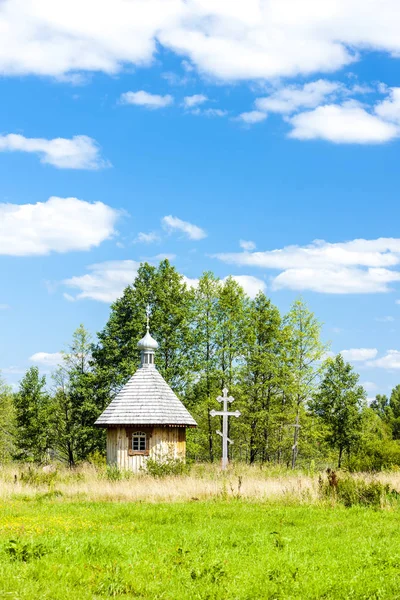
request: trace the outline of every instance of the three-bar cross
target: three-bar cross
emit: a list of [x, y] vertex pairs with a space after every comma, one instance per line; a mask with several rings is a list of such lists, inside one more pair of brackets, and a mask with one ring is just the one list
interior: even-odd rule
[[228, 412], [228, 402], [233, 402], [235, 398], [228, 396], [228, 392], [227, 388], [223, 388], [223, 396], [219, 396], [217, 399], [218, 401], [223, 403], [223, 411], [210, 410], [210, 414], [212, 417], [217, 416], [223, 416], [223, 428], [222, 433], [219, 431], [216, 432], [222, 437], [222, 469], [226, 469], [228, 462], [228, 442], [232, 444], [234, 442], [228, 438], [228, 417], [231, 416], [239, 417], [241, 414], [239, 410], [232, 412]]

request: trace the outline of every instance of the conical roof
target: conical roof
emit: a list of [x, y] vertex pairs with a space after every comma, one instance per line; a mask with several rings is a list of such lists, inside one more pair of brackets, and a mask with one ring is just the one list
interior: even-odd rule
[[149, 425], [182, 426], [192, 427], [197, 425], [196, 422], [157, 370], [153, 364], [143, 364], [130, 379], [96, 421], [95, 425], [105, 427], [119, 425]]

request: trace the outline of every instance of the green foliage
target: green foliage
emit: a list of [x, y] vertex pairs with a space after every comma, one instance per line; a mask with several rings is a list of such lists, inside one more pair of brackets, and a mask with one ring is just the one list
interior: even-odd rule
[[321, 497], [335, 500], [341, 503], [346, 507], [358, 506], [365, 506], [379, 508], [383, 506], [385, 502], [397, 496], [397, 493], [392, 490], [389, 484], [384, 484], [378, 481], [369, 481], [359, 478], [355, 478], [348, 475], [337, 475], [335, 472], [328, 469], [328, 476], [326, 480], [320, 478], [319, 487]]
[[40, 543], [26, 542], [20, 539], [11, 539], [6, 546], [5, 549], [6, 554], [8, 555], [11, 561], [30, 562], [31, 560], [38, 559], [45, 555], [47, 551], [44, 545]]
[[358, 384], [359, 375], [355, 373], [351, 364], [345, 362], [340, 353], [334, 359], [330, 358], [325, 362], [325, 373], [319, 389], [315, 394], [310, 406], [312, 410], [328, 426], [327, 438], [331, 446], [338, 449], [338, 465], [340, 469], [343, 451], [347, 451], [348, 456], [357, 443], [360, 437], [362, 419], [361, 418], [361, 411], [366, 394], [364, 388]]
[[0, 464], [11, 460], [13, 454], [15, 449], [15, 410], [13, 402], [11, 390], [0, 377]]
[[93, 354], [96, 376], [96, 382], [99, 392], [106, 395], [107, 401], [132, 375], [138, 366], [140, 358], [137, 343], [144, 335], [146, 319], [146, 305], [150, 304], [152, 310], [151, 327], [156, 334], [159, 347], [157, 354], [157, 365], [161, 373], [175, 390], [180, 390], [187, 382], [189, 374], [187, 369], [190, 350], [191, 331], [189, 317], [193, 293], [186, 286], [182, 277], [168, 260], [163, 260], [157, 268], [146, 263], [140, 266], [135, 281], [125, 289], [124, 293], [111, 307], [111, 314], [105, 327], [98, 335], [98, 342], [93, 349]]
[[52, 445], [51, 416], [51, 404], [50, 397], [46, 389], [46, 380], [45, 376], [40, 376], [38, 368], [34, 366], [29, 368], [20, 383], [18, 392], [14, 397], [14, 402], [16, 417], [16, 458], [19, 460], [40, 462], [46, 459], [48, 452]]
[[294, 407], [293, 438], [291, 457], [291, 467], [295, 468], [299, 451], [300, 435], [303, 420], [306, 414], [305, 409], [306, 405], [310, 401], [318, 386], [321, 372], [321, 360], [328, 347], [320, 341], [321, 324], [302, 299], [297, 299], [283, 321], [289, 330], [290, 340], [286, 359], [292, 375], [290, 394], [291, 402]]
[[104, 431], [94, 427], [94, 422], [105, 407], [105, 398], [103, 394], [97, 394], [95, 377], [91, 365], [91, 356], [92, 344], [90, 335], [82, 325], [74, 332], [72, 342], [67, 352], [63, 354], [63, 363], [54, 376], [56, 389], [52, 406], [52, 414], [54, 434], [54, 445], [60, 458], [67, 461], [69, 465], [73, 466], [95, 452], [100, 452], [104, 450]]
[[236, 400], [232, 408], [241, 410], [241, 418], [229, 420], [229, 436], [235, 441], [229, 450], [231, 459], [243, 462], [307, 468], [313, 462], [317, 468], [333, 464], [335, 451], [348, 470], [378, 470], [400, 466], [400, 384], [394, 388], [389, 397], [378, 395], [368, 409], [365, 404], [365, 395], [352, 368], [340, 356], [322, 363], [327, 346], [320, 341], [321, 324], [302, 299], [294, 301], [287, 315], [283, 316], [262, 292], [252, 300], [231, 276], [222, 281], [209, 272], [204, 273], [195, 289], [188, 289], [184, 277], [165, 259], [158, 266], [142, 263], [135, 280], [112, 306], [108, 321], [94, 343], [83, 325], [78, 328], [54, 378], [55, 386], [51, 394], [46, 388], [46, 381], [35, 367], [30, 368], [21, 381], [18, 393], [14, 395], [0, 380], [0, 462], [14, 458], [32, 462], [63, 460], [73, 467], [85, 461], [102, 470], [105, 462], [105, 430], [93, 427], [95, 420], [137, 368], [139, 361], [138, 341], [144, 334], [146, 305], [151, 304], [151, 328], [159, 344], [156, 359], [156, 366], [198, 422], [198, 428], [187, 432], [187, 455], [190, 460], [216, 462], [221, 458], [221, 440], [215, 431], [221, 428], [221, 419], [210, 417], [210, 410], [220, 408], [217, 398], [225, 385]]
[[156, 478], [160, 478], [170, 476], [178, 476], [188, 474], [190, 473], [190, 464], [184, 462], [178, 459], [168, 458], [162, 461], [158, 461], [148, 457], [146, 464], [146, 473], [151, 476]]

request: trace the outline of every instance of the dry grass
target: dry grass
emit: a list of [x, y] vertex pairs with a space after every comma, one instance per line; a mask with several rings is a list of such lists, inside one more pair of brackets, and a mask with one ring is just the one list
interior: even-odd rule
[[[313, 503], [318, 501], [318, 474], [293, 473], [292, 471], [267, 470], [243, 465], [236, 465], [223, 474], [217, 466], [207, 465], [196, 465], [189, 475], [159, 478], [154, 478], [146, 474], [134, 475], [130, 473], [122, 473], [122, 480], [112, 481], [105, 467], [97, 468], [91, 465], [84, 465], [72, 471], [62, 466], [55, 466], [51, 470], [23, 465], [8, 465], [0, 468], [0, 500], [22, 497], [31, 498], [47, 495], [56, 498], [74, 500], [128, 502], [180, 502], [219, 499], [240, 498], [259, 501], [276, 499], [282, 501], [305, 503]], [[400, 493], [400, 472], [388, 472], [373, 475], [369, 474], [356, 474], [354, 478], [362, 478], [368, 481], [373, 480], [388, 484]]]

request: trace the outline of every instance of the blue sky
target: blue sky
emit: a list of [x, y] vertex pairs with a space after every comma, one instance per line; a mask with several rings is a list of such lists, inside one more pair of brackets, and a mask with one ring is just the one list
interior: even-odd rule
[[398, 171], [400, 127], [399, 12], [395, 0], [370, 0], [368, 14], [361, 0], [297, 3], [290, 0], [210, 1], [154, 0], [63, 2], [8, 0], [0, 6], [0, 85], [0, 276], [0, 371], [15, 386], [27, 367], [35, 363], [49, 373], [81, 321], [93, 334], [105, 325], [110, 303], [133, 278], [139, 262], [168, 256], [191, 285], [209, 268], [222, 278], [232, 273], [252, 296], [262, 288], [284, 312], [300, 293], [324, 324], [324, 338], [355, 364], [370, 396], [387, 392], [399, 382], [400, 257]]

